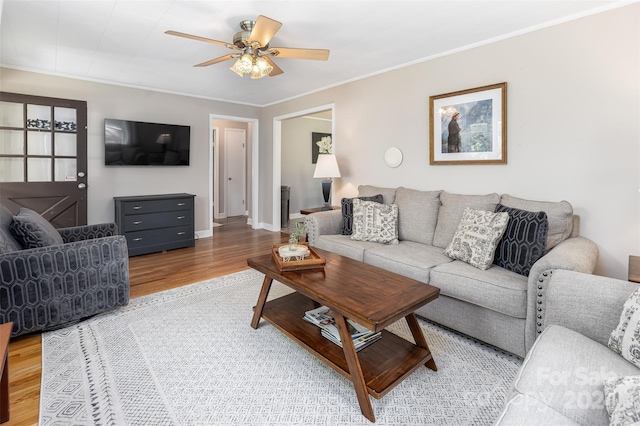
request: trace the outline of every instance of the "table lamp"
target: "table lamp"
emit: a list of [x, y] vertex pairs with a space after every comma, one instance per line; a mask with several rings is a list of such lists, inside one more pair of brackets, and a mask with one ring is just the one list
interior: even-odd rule
[[322, 188], [324, 200], [325, 203], [321, 210], [332, 210], [332, 207], [329, 202], [331, 188], [332, 178], [337, 178], [341, 177], [340, 171], [337, 162], [335, 155], [331, 154], [319, 154], [318, 157], [315, 170], [313, 177], [316, 178], [322, 178]]

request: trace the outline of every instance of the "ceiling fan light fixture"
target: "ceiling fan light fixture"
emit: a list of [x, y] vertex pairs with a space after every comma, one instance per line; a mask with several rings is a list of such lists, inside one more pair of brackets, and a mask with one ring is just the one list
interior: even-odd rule
[[243, 77], [244, 73], [244, 72], [240, 70], [241, 66], [241, 60], [239, 57], [230, 68], [230, 69], [241, 77]]

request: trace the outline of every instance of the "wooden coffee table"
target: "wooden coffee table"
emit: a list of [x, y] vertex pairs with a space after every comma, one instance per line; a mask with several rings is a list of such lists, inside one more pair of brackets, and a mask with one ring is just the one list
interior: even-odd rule
[[[318, 254], [327, 260], [324, 269], [287, 272], [279, 271], [271, 253], [246, 260], [249, 266], [263, 273], [265, 277], [251, 324], [255, 330], [258, 326], [261, 317], [334, 369], [353, 382], [362, 414], [371, 421], [376, 422], [369, 395], [379, 400], [423, 364], [433, 370], [437, 369], [425, 338], [413, 311], [438, 298], [440, 289], [327, 251], [315, 249]], [[333, 309], [344, 350], [322, 336], [319, 328], [303, 319], [305, 311], [321, 306], [325, 305]], [[382, 331], [382, 339], [356, 353], [344, 318], [349, 318], [374, 331]], [[416, 344], [383, 329], [402, 318], [406, 319]], [[294, 293], [266, 302], [273, 279], [295, 289]]]
[[9, 409], [9, 380], [8, 353], [9, 343], [12, 330], [13, 322], [0, 324], [0, 403], [0, 424], [9, 421], [10, 412]]

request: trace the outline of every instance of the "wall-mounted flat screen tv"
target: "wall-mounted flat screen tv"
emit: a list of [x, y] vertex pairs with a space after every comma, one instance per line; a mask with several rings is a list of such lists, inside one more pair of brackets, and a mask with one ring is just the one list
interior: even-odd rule
[[105, 151], [105, 165], [110, 166], [188, 166], [190, 154], [190, 126], [141, 122], [116, 119], [105, 119], [104, 131]]

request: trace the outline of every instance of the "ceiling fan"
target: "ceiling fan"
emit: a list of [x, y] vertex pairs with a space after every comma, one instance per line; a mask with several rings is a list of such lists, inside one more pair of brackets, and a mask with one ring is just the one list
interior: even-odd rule
[[171, 30], [166, 31], [165, 34], [192, 39], [223, 46], [236, 51], [232, 53], [194, 65], [196, 67], [204, 67], [232, 59], [236, 59], [231, 69], [242, 77], [245, 73], [254, 79], [266, 76], [275, 76], [283, 73], [282, 69], [271, 59], [277, 57], [295, 59], [320, 60], [327, 61], [329, 54], [329, 49], [312, 49], [277, 47], [270, 47], [269, 43], [273, 37], [283, 24], [270, 18], [260, 15], [256, 21], [244, 20], [239, 24], [242, 31], [235, 34], [231, 43], [221, 41]]

